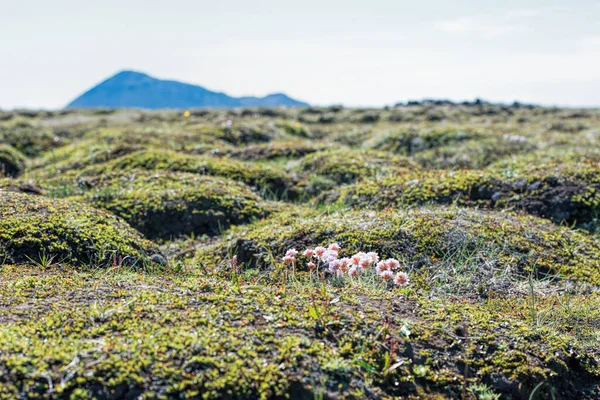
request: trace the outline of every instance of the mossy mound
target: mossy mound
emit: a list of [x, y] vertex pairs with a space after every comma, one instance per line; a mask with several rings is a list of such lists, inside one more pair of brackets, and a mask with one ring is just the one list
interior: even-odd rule
[[12, 192], [16, 192], [34, 194], [40, 195], [45, 193], [44, 189], [32, 181], [12, 178], [0, 177], [0, 190]]
[[504, 213], [494, 213], [465, 209], [441, 209], [427, 210], [369, 212], [349, 211], [325, 215], [310, 211], [302, 217], [282, 213], [257, 224], [229, 233], [230, 237], [238, 237], [237, 242], [223, 242], [198, 253], [199, 262], [205, 264], [221, 263], [234, 250], [245, 265], [266, 267], [275, 265], [270, 255], [280, 256], [289, 248], [299, 249], [336, 242], [349, 254], [359, 251], [375, 251], [385, 257], [394, 257], [404, 262], [409, 269], [423, 275], [427, 287], [448, 269], [455, 270], [448, 286], [455, 292], [468, 290], [467, 295], [485, 295], [489, 289], [508, 293], [516, 277], [525, 276], [534, 271], [545, 274], [554, 274], [600, 285], [600, 245], [588, 236], [555, 225], [547, 221], [527, 216], [515, 216]]
[[278, 158], [287, 158], [289, 159], [300, 158], [306, 155], [325, 149], [328, 146], [324, 144], [316, 144], [311, 142], [295, 141], [285, 141], [283, 142], [276, 141], [263, 144], [255, 144], [231, 149], [226, 153], [231, 157], [242, 160], [270, 160]]
[[56, 135], [50, 130], [33, 124], [26, 120], [21, 119], [17, 119], [6, 124], [0, 124], [0, 143], [9, 144], [26, 156], [31, 157], [37, 156], [46, 151], [60, 146], [64, 144], [60, 136]]
[[162, 171], [129, 170], [99, 176], [79, 179], [78, 184], [87, 189], [83, 197], [96, 207], [108, 210], [127, 221], [135, 228], [150, 238], [164, 238], [175, 237], [186, 234], [218, 234], [233, 224], [245, 223], [266, 216], [272, 208], [244, 184], [223, 178], [176, 172]]
[[389, 132], [382, 137], [375, 139], [372, 148], [383, 151], [386, 151], [408, 156], [429, 149], [451, 145], [453, 146], [457, 143], [477, 139], [481, 139], [489, 135], [468, 129], [453, 128], [446, 128], [442, 130], [427, 130], [421, 132], [415, 129], [410, 129], [397, 132]]
[[267, 166], [249, 163], [227, 158], [208, 157], [183, 154], [167, 150], [148, 149], [124, 156], [107, 163], [97, 165], [83, 171], [83, 174], [90, 176], [103, 173], [110, 173], [115, 171], [136, 169], [157, 170], [163, 170], [179, 172], [186, 172], [223, 177], [242, 182], [254, 187], [265, 196], [294, 197], [295, 193], [291, 191], [293, 184], [293, 179], [283, 171]]
[[118, 142], [111, 142], [100, 139], [89, 139], [67, 145], [47, 153], [35, 162], [33, 174], [41, 176], [54, 176], [70, 170], [79, 170], [88, 166], [106, 162], [113, 160], [117, 158], [143, 149], [143, 145]]
[[460, 169], [465, 168], [476, 169], [483, 168], [497, 161], [524, 154], [535, 151], [537, 148], [535, 144], [529, 140], [522, 141], [507, 139], [503, 137], [492, 137], [479, 140], [479, 139], [465, 141], [421, 151], [411, 158], [419, 165], [426, 168], [445, 169]]
[[269, 142], [275, 138], [279, 133], [277, 128], [271, 124], [265, 124], [261, 125], [244, 123], [242, 124], [235, 123], [231, 120], [222, 121], [222, 126], [216, 129], [212, 132], [213, 136], [218, 139], [236, 146], [241, 146], [256, 143], [262, 143]]
[[323, 151], [311, 154], [303, 158], [299, 167], [302, 173], [306, 174], [319, 175], [331, 180], [337, 184], [345, 184], [354, 182], [359, 179], [368, 178], [389, 174], [396, 169], [403, 168], [416, 168], [414, 164], [402, 157], [392, 157], [388, 154], [379, 152], [348, 150], [335, 150], [331, 151]]
[[23, 174], [25, 169], [25, 157], [18, 151], [11, 146], [7, 145], [0, 144], [0, 176], [4, 176], [17, 177]]
[[296, 186], [296, 191], [301, 194], [303, 199], [307, 199], [319, 194], [332, 190], [338, 190], [340, 186], [361, 180], [392, 174], [397, 170], [418, 168], [406, 158], [395, 156], [390, 156], [389, 154], [371, 151], [347, 150], [332, 150], [315, 152], [302, 158], [296, 167], [298, 174], [301, 178]]
[[379, 209], [407, 205], [434, 203], [443, 204], [456, 204], [474, 207], [521, 210], [530, 214], [550, 219], [557, 224], [566, 223], [571, 225], [576, 224], [590, 230], [596, 229], [598, 214], [600, 207], [600, 166], [594, 161], [582, 159], [575, 164], [556, 164], [539, 162], [537, 166], [526, 164], [512, 168], [497, 166], [490, 170], [478, 171], [467, 170], [450, 172], [420, 171], [416, 173], [408, 171], [378, 180], [363, 181], [343, 192], [339, 201], [347, 206], [375, 208]]
[[37, 262], [43, 264], [49, 260], [53, 263], [67, 264], [79, 266], [104, 266], [121, 259], [124, 264], [142, 266], [149, 262], [149, 258], [156, 252], [155, 246], [122, 220], [104, 211], [95, 209], [84, 204], [0, 190], [0, 257], [4, 262], [21, 263]]

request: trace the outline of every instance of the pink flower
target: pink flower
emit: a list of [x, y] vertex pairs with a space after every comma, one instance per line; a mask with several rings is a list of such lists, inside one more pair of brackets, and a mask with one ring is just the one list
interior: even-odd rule
[[282, 258], [283, 262], [287, 264], [291, 264], [295, 262], [296, 261], [294, 257], [289, 255], [287, 255]]
[[377, 253], [375, 252], [370, 252], [365, 255], [370, 259], [371, 263], [371, 264], [375, 264], [379, 261], [379, 257]]
[[407, 286], [409, 283], [409, 277], [406, 273], [402, 272], [398, 272], [394, 278], [394, 283], [398, 286]]
[[381, 261], [377, 263], [376, 269], [376, 273], [379, 275], [381, 275], [384, 271], [388, 271], [389, 269], [389, 267], [386, 261]]
[[343, 259], [339, 259], [339, 269], [343, 272], [347, 272], [350, 264], [350, 260], [347, 258], [341, 258]]
[[329, 263], [329, 269], [331, 272], [335, 272], [339, 270], [340, 268], [340, 261], [336, 259]]
[[288, 250], [287, 251], [285, 255], [288, 256], [295, 257], [298, 253], [298, 251], [293, 248]]
[[364, 258], [366, 259], [362, 259], [359, 264], [362, 269], [368, 269], [371, 265], [372, 264], [370, 259]]
[[362, 259], [362, 257], [358, 253], [354, 255], [350, 258], [350, 264], [355, 266], [359, 266]]
[[312, 271], [312, 269], [313, 271], [316, 267], [315, 263], [311, 262], [307, 263], [307, 265], [308, 269]]
[[400, 264], [398, 260], [391, 258], [387, 260], [387, 263], [389, 267], [391, 270], [395, 270], [400, 268]]
[[386, 281], [390, 281], [390, 280], [394, 279], [394, 277], [393, 273], [389, 270], [384, 270], [380, 275], [382, 279]]
[[349, 276], [356, 277], [359, 275], [359, 269], [354, 266], [353, 265], [348, 271]]
[[340, 251], [340, 247], [337, 243], [333, 243], [328, 246], [328, 250], [338, 253]]
[[304, 249], [303, 256], [304, 256], [308, 258], [311, 258], [314, 254], [315, 253], [313, 249], [306, 249], [305, 251]]
[[326, 251], [325, 247], [319, 246], [314, 249], [314, 252], [318, 258], [322, 258]]
[[337, 259], [337, 253], [329, 251], [326, 251], [322, 257], [320, 258], [325, 262], [330, 263]]

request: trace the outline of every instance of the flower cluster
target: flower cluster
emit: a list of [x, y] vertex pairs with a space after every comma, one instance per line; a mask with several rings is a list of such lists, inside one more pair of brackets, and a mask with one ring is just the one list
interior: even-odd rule
[[[392, 281], [398, 286], [407, 286], [409, 283], [409, 277], [405, 272], [399, 271], [400, 265], [398, 260], [391, 258], [384, 260], [380, 260], [379, 255], [375, 252], [359, 252], [349, 257], [339, 258], [340, 246], [336, 243], [332, 243], [327, 248], [319, 246], [314, 248], [310, 248], [303, 251], [302, 255], [309, 260], [306, 265], [309, 270], [313, 270], [320, 266], [326, 267], [332, 275], [347, 275], [353, 277], [357, 277], [362, 273], [374, 267], [376, 274], [384, 281]], [[295, 265], [297, 261], [296, 258], [299, 252], [293, 248], [288, 250], [282, 260], [284, 263]]]

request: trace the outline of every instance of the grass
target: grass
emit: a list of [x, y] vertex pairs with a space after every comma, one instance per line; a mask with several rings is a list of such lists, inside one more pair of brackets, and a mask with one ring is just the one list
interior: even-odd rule
[[[16, 168], [0, 180], [0, 398], [53, 398], [356, 399], [497, 399], [600, 398], [600, 245], [597, 226], [600, 111], [493, 105], [484, 103], [467, 105], [425, 104], [379, 110], [336, 107], [296, 109], [192, 110], [185, 116], [177, 111], [86, 110], [0, 112], [0, 141]], [[280, 262], [286, 250], [326, 245], [339, 242], [342, 257], [363, 250], [398, 259], [411, 280], [407, 288], [386, 284], [372, 271], [354, 276], [331, 276], [324, 270], [309, 271], [302, 256], [293, 267]]]

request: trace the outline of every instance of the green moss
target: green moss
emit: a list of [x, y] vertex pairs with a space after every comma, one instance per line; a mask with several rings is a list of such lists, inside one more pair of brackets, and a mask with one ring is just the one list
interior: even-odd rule
[[398, 171], [396, 175], [385, 177], [379, 180], [364, 181], [346, 189], [342, 193], [339, 201], [349, 206], [380, 208], [430, 203], [451, 204], [484, 208], [521, 210], [538, 216], [547, 218], [558, 224], [562, 223], [575, 224], [590, 230], [596, 230], [599, 205], [598, 192], [600, 188], [600, 168], [595, 161], [578, 158], [576, 162], [545, 162], [539, 161], [499, 164], [482, 171], [414, 171], [408, 170]]
[[292, 182], [292, 178], [283, 172], [271, 167], [248, 163], [231, 159], [188, 155], [165, 150], [146, 150], [130, 154], [107, 163], [98, 165], [83, 171], [83, 174], [91, 175], [138, 168], [150, 170], [165, 170], [179, 172], [188, 172], [223, 177], [242, 182], [255, 187], [262, 193], [267, 195], [288, 196], [293, 197], [294, 193], [290, 192]]
[[185, 173], [162, 171], [154, 172], [134, 169], [111, 174], [98, 176], [79, 180], [78, 185], [85, 189], [83, 198], [96, 207], [105, 209], [126, 220], [135, 228], [150, 238], [165, 238], [187, 234], [217, 234], [231, 225], [243, 223], [266, 216], [272, 207], [268, 205], [244, 184], [222, 178]]
[[0, 176], [4, 176], [17, 177], [23, 174], [25, 169], [25, 157], [18, 151], [11, 146], [7, 145], [0, 144]]
[[222, 123], [222, 126], [214, 130], [212, 134], [217, 138], [228, 143], [238, 146], [247, 145], [253, 143], [264, 143], [272, 140], [278, 135], [278, 130], [273, 126], [266, 125], [244, 124], [233, 123], [230, 119]]
[[[176, 110], [81, 110], [0, 112], [0, 140], [28, 156], [26, 177], [0, 179], [0, 398], [206, 398], [454, 399], [459, 398], [600, 398], [599, 249], [597, 232], [574, 231], [522, 212], [595, 230], [599, 176], [600, 112], [524, 106], [427, 101], [378, 110], [331, 107], [191, 110], [190, 115]], [[280, 261], [285, 250], [334, 242], [342, 244], [342, 256], [360, 250], [376, 250], [383, 257], [399, 258], [412, 283], [403, 289], [384, 284], [371, 270], [356, 277], [309, 274], [301, 256], [296, 269], [286, 268]], [[124, 217], [159, 241], [171, 267], [146, 269], [120, 268], [120, 264], [144, 265], [156, 248], [117, 216], [91, 207], [90, 202]], [[270, 199], [311, 200], [312, 209], [288, 202], [260, 200], [256, 192]], [[42, 186], [47, 197], [69, 197], [64, 201], [22, 194], [39, 191], [34, 184]], [[456, 204], [432, 207], [428, 203]]]
[[45, 176], [53, 176], [71, 170], [78, 170], [95, 164], [107, 162], [119, 157], [141, 150], [143, 147], [140, 145], [124, 143], [119, 141], [108, 141], [103, 138], [95, 138], [79, 141], [69, 145], [64, 146], [47, 153], [35, 162], [34, 168], [39, 170], [34, 172], [34, 175]]
[[344, 184], [353, 182], [359, 179], [375, 177], [379, 175], [385, 175], [391, 173], [394, 169], [401, 168], [415, 168], [411, 162], [401, 157], [390, 157], [388, 154], [375, 152], [346, 150], [336, 150], [332, 151], [323, 151], [311, 154], [303, 158], [299, 168], [304, 174], [319, 175], [330, 179], [338, 184]]
[[[571, 297], [569, 307], [560, 306], [558, 294], [538, 299], [537, 310], [546, 323], [537, 325], [531, 323], [527, 302], [514, 298], [495, 298], [484, 303], [418, 298], [406, 292], [350, 286], [338, 288], [328, 284], [298, 284], [290, 282], [285, 292], [273, 285], [244, 284], [239, 286], [198, 276], [151, 276], [117, 271], [97, 277], [90, 273], [66, 274], [41, 273], [37, 270], [8, 266], [0, 271], [0, 294], [11, 296], [11, 303], [0, 305], [0, 320], [9, 321], [0, 332], [0, 398], [66, 398], [79, 396], [132, 398], [142, 397], [263, 398], [310, 398], [323, 393], [330, 398], [396, 398], [453, 399], [461, 396], [468, 367], [467, 385], [486, 384], [490, 391], [509, 397], [528, 397], [540, 381], [548, 382], [537, 391], [543, 398], [552, 391], [576, 398], [593, 398], [600, 388], [597, 367], [600, 355], [592, 340], [599, 310], [593, 307], [575, 328], [574, 318], [598, 302], [598, 294]], [[321, 324], [307, 310], [313, 305], [328, 301]]]
[[407, 155], [412, 155], [422, 151], [434, 148], [446, 146], [454, 146], [458, 143], [490, 136], [468, 129], [455, 128], [448, 128], [422, 131], [422, 132], [413, 129], [397, 132], [390, 132], [386, 134], [381, 138], [376, 139], [372, 147], [378, 150], [393, 152], [395, 154]]
[[454, 169], [467, 168], [476, 169], [485, 167], [499, 160], [534, 151], [537, 147], [530, 142], [521, 142], [506, 140], [501, 137], [497, 138], [493, 138], [471, 140], [443, 146], [420, 152], [415, 155], [413, 159], [417, 164], [427, 168], [432, 168], [441, 169], [445, 168]]
[[328, 146], [311, 142], [297, 141], [275, 141], [264, 144], [255, 144], [232, 149], [226, 153], [230, 156], [242, 160], [270, 160], [278, 158], [294, 159], [302, 157], [308, 154], [322, 150]]
[[51, 260], [52, 264], [91, 265], [108, 265], [115, 259], [122, 258], [126, 264], [142, 266], [155, 251], [154, 246], [126, 223], [107, 212], [95, 209], [83, 204], [0, 190], [0, 259], [4, 262], [17, 262], [22, 263], [37, 262], [43, 265], [45, 260]]
[[[511, 286], [510, 281], [527, 275], [533, 270], [545, 274], [550, 273], [600, 285], [600, 246], [587, 236], [532, 217], [518, 217], [507, 214], [443, 208], [434, 210], [419, 209], [408, 211], [358, 212], [347, 211], [320, 215], [314, 211], [306, 211], [301, 214], [280, 213], [267, 220], [229, 233], [227, 240], [199, 252], [197, 259], [200, 264], [211, 265], [226, 259], [234, 248], [240, 261], [249, 266], [274, 267], [272, 256], [279, 257], [289, 248], [302, 249], [337, 241], [345, 250], [345, 256], [360, 251], [376, 251], [383, 257], [394, 257], [402, 261], [412, 270], [418, 271], [429, 280], [437, 281], [442, 272], [449, 274], [448, 269], [462, 268], [464, 280], [453, 276], [447, 284], [452, 291], [473, 295], [486, 295], [489, 289], [506, 292]], [[487, 265], [489, 269], [480, 269], [479, 265]]]
[[20, 119], [10, 120], [7, 124], [0, 124], [0, 143], [9, 144], [25, 155], [30, 157], [38, 155], [50, 149], [55, 148], [63, 144], [59, 137], [49, 130], [35, 125], [26, 120]]

